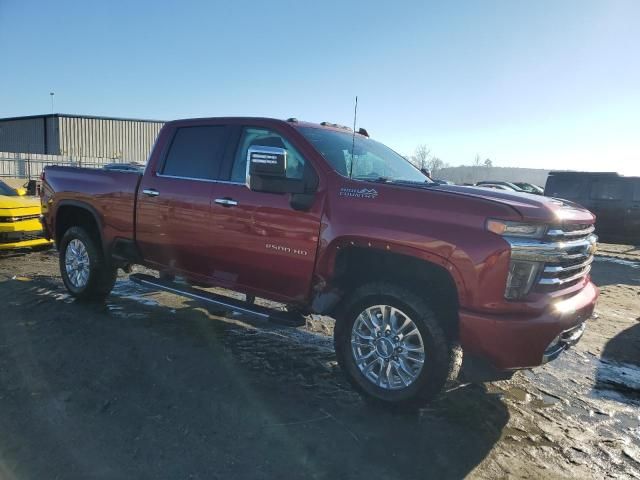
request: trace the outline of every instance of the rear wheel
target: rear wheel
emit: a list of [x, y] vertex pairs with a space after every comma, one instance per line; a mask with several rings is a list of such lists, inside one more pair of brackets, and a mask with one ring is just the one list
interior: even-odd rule
[[416, 406], [426, 403], [437, 396], [460, 359], [454, 346], [450, 345], [432, 310], [424, 299], [403, 287], [387, 283], [371, 283], [358, 288], [352, 293], [338, 316], [334, 333], [334, 342], [339, 363], [354, 387], [368, 398], [387, 405]]
[[59, 259], [61, 275], [66, 288], [72, 295], [80, 300], [95, 301], [102, 301], [112, 291], [117, 275], [117, 268], [112, 265], [105, 259], [101, 249], [93, 237], [81, 227], [71, 227], [65, 233], [60, 243], [60, 250]]

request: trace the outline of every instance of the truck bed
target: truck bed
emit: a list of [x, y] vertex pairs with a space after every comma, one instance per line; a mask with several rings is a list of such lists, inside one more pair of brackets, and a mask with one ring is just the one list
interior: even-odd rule
[[[142, 177], [141, 173], [84, 168], [54, 166], [45, 168], [43, 187], [43, 204], [44, 208], [58, 214], [62, 206], [70, 206], [82, 204], [90, 207], [102, 229], [104, 243], [109, 246], [114, 238], [134, 239], [135, 225], [135, 203], [138, 186]], [[55, 239], [56, 218], [48, 218], [48, 229]]]

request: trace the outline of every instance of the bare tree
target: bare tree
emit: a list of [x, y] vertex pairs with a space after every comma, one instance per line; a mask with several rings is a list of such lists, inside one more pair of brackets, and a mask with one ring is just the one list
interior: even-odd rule
[[428, 162], [431, 150], [424, 144], [422, 144], [417, 146], [412, 156], [410, 156], [410, 160], [417, 168], [422, 169], [428, 168]]
[[435, 156], [431, 157], [427, 163], [427, 167], [432, 174], [433, 176], [438, 171], [445, 167], [447, 165], [439, 158]]
[[419, 169], [424, 171], [428, 171], [432, 176], [441, 169], [449, 167], [447, 163], [443, 162], [440, 158], [431, 155], [431, 151], [425, 144], [421, 144], [416, 147], [413, 155], [408, 156], [408, 160]]
[[473, 165], [474, 167], [478, 167], [482, 165], [482, 162], [479, 154], [476, 154], [474, 160]]

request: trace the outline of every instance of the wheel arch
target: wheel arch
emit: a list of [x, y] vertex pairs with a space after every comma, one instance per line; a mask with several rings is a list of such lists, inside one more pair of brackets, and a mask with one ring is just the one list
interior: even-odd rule
[[55, 224], [55, 238], [56, 245], [59, 245], [64, 234], [70, 227], [77, 226], [85, 228], [90, 235], [94, 238], [99, 246], [104, 249], [101, 217], [94, 207], [84, 202], [73, 200], [63, 200], [58, 205], [56, 209]]
[[396, 283], [428, 298], [438, 316], [442, 321], [447, 334], [451, 338], [458, 338], [458, 315], [459, 307], [464, 300], [464, 284], [456, 268], [443, 257], [409, 247], [405, 248], [385, 245], [384, 249], [372, 247], [368, 242], [362, 245], [349, 241], [346, 245], [336, 248], [331, 267], [330, 283], [333, 291], [339, 292], [327, 314], [332, 314], [338, 311], [353, 290], [364, 283], [382, 280]]

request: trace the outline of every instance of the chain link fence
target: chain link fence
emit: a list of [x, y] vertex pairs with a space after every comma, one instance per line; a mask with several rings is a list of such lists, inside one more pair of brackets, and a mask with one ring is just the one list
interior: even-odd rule
[[27, 180], [39, 178], [43, 170], [47, 166], [68, 166], [90, 168], [101, 168], [108, 164], [117, 163], [128, 163], [121, 159], [115, 158], [82, 157], [74, 156], [52, 155], [22, 153], [0, 152], [0, 177], [18, 178]]

